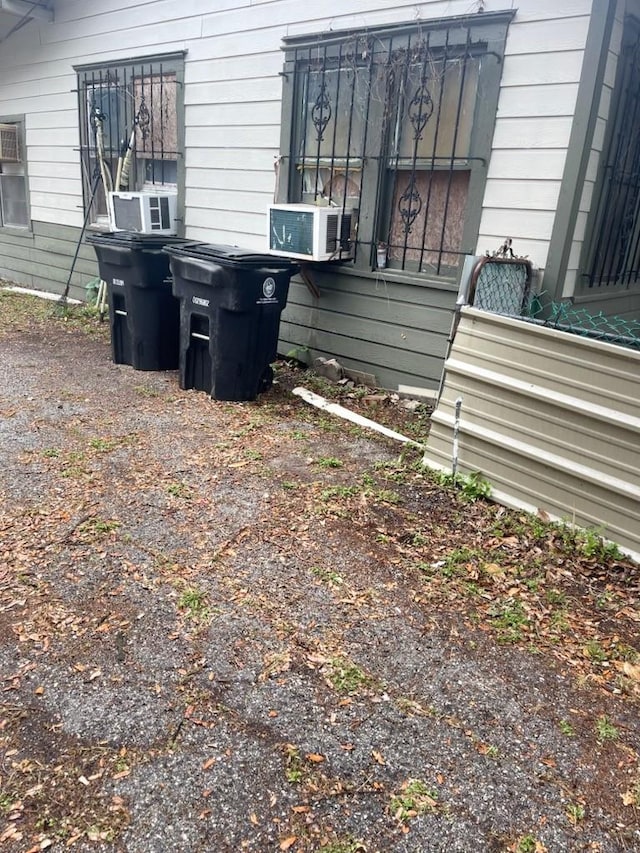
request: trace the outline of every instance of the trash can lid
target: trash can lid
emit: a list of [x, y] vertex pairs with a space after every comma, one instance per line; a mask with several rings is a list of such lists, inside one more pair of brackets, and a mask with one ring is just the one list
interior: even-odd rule
[[184, 238], [153, 234], [144, 234], [136, 232], [120, 231], [115, 232], [98, 232], [87, 234], [86, 241], [91, 244], [117, 246], [129, 248], [133, 250], [148, 249], [162, 250], [165, 246], [182, 244], [187, 242]]
[[189, 242], [178, 245], [167, 245], [166, 250], [169, 254], [190, 257], [225, 265], [254, 266], [287, 269], [297, 266], [288, 259], [275, 255], [259, 253], [236, 246], [223, 244], [211, 244], [195, 242]]

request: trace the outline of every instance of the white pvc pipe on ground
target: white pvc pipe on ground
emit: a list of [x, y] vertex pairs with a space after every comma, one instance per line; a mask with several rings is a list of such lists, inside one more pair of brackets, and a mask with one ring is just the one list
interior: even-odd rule
[[357, 425], [371, 429], [395, 440], [423, 449], [424, 445], [412, 439], [358, 414], [338, 404], [333, 403], [303, 387], [296, 387], [292, 393], [315, 407], [352, 422]]

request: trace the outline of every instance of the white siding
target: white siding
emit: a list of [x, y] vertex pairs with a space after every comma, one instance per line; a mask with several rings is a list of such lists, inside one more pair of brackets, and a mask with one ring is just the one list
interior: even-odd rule
[[[82, 210], [74, 65], [186, 50], [185, 70], [186, 174], [186, 235], [212, 241], [239, 242], [254, 248], [262, 248], [266, 206], [272, 196], [275, 182], [273, 164], [279, 144], [282, 53], [280, 49], [284, 36], [473, 13], [479, 4], [467, 0], [325, 0], [320, 4], [286, 0], [111, 0], [57, 0], [54, 23], [32, 21], [4, 42], [0, 54], [0, 115], [25, 114], [32, 217], [45, 222], [81, 226]], [[506, 236], [514, 237], [516, 249], [530, 255], [535, 264], [544, 266], [571, 126], [592, 0], [485, 0], [486, 11], [518, 9], [508, 37], [497, 123], [477, 249], [496, 248]]]

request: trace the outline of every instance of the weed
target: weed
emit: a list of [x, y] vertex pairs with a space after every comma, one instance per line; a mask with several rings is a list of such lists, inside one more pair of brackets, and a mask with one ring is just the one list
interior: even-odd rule
[[513, 600], [507, 600], [494, 606], [489, 612], [492, 617], [491, 622], [498, 635], [498, 641], [508, 643], [516, 642], [522, 639], [523, 632], [528, 625], [528, 621], [522, 605], [520, 602]]
[[358, 493], [358, 488], [355, 486], [334, 486], [323, 490], [320, 495], [321, 499], [324, 501], [328, 501], [334, 498], [345, 498], [353, 496]]
[[446, 472], [434, 472], [433, 477], [439, 485], [449, 488], [457, 488], [464, 497], [469, 500], [475, 500], [481, 497], [489, 497], [491, 493], [491, 484], [482, 476], [481, 472], [475, 471], [466, 476], [459, 474], [454, 475]]
[[186, 500], [190, 500], [193, 495], [192, 491], [186, 484], [178, 482], [173, 482], [168, 485], [166, 489], [167, 492], [174, 497]]
[[134, 387], [134, 390], [138, 393], [144, 396], [151, 398], [156, 398], [160, 396], [160, 392], [157, 390], [148, 386], [139, 385]]
[[292, 481], [283, 481], [281, 485], [283, 489], [288, 490], [295, 490], [298, 486], [298, 484]]
[[571, 737], [575, 736], [575, 730], [571, 724], [571, 723], [564, 719], [559, 721], [559, 728], [562, 733], [566, 736]]
[[569, 623], [567, 620], [565, 611], [554, 611], [551, 616], [551, 625], [552, 629], [558, 632], [563, 633], [567, 632], [570, 627]]
[[617, 740], [619, 736], [618, 729], [614, 726], [606, 715], [602, 715], [596, 720], [595, 729], [598, 741], [602, 743], [609, 740]]
[[206, 620], [210, 614], [210, 610], [207, 604], [207, 592], [193, 588], [187, 588], [181, 595], [178, 601], [178, 605], [180, 609], [185, 611], [188, 617], [194, 620], [199, 621]]
[[530, 834], [526, 834], [518, 839], [515, 849], [515, 853], [535, 853], [538, 843], [535, 837]]
[[311, 570], [314, 575], [320, 580], [327, 583], [332, 586], [341, 586], [344, 582], [343, 578], [337, 573], [329, 569], [318, 567], [313, 567]]
[[562, 591], [554, 588], [546, 591], [545, 594], [545, 598], [548, 604], [554, 606], [564, 606], [566, 603], [566, 594]]
[[624, 556], [615, 543], [611, 542], [605, 541], [598, 530], [589, 528], [577, 532], [575, 537], [577, 546], [583, 555], [587, 557], [595, 557], [598, 561], [617, 560], [624, 559]]
[[342, 461], [334, 457], [321, 457], [315, 462], [319, 467], [328, 468], [341, 468], [343, 465]]
[[78, 528], [78, 532], [94, 537], [102, 536], [113, 532], [120, 527], [120, 522], [113, 520], [106, 520], [98, 518], [92, 518], [82, 523]]
[[46, 458], [57, 458], [61, 455], [60, 450], [53, 448], [49, 448], [44, 450], [42, 455]]
[[585, 809], [583, 805], [578, 803], [569, 803], [566, 807], [565, 812], [569, 820], [574, 826], [585, 818]]
[[328, 679], [330, 683], [338, 692], [348, 694], [355, 693], [361, 688], [370, 684], [371, 680], [369, 676], [355, 664], [343, 658], [336, 658], [330, 661]]
[[635, 663], [638, 659], [639, 654], [637, 649], [623, 642], [619, 642], [614, 645], [613, 651], [615, 652], [615, 658], [619, 660]]
[[394, 818], [402, 823], [406, 823], [410, 819], [426, 812], [434, 812], [438, 805], [438, 797], [437, 792], [430, 788], [422, 781], [418, 779], [410, 779], [402, 785], [400, 793], [394, 795], [391, 800], [390, 809]]
[[595, 606], [600, 610], [604, 610], [608, 609], [611, 604], [614, 600], [614, 596], [609, 591], [605, 591], [605, 592], [598, 596], [595, 602]]
[[98, 438], [92, 438], [89, 443], [90, 447], [100, 452], [110, 452], [117, 446], [118, 442], [112, 439], [110, 440]]
[[11, 811], [14, 801], [13, 797], [3, 793], [0, 793], [0, 812], [7, 813]]
[[292, 744], [285, 744], [285, 777], [290, 784], [296, 784], [302, 782], [304, 765], [298, 748]]
[[469, 499], [474, 500], [480, 497], [489, 497], [491, 493], [491, 484], [484, 478], [480, 472], [472, 472], [468, 477], [464, 478], [461, 484], [458, 484], [463, 494]]
[[308, 440], [308, 435], [304, 432], [300, 430], [294, 430], [292, 433], [292, 438], [295, 440], [299, 441]]
[[594, 639], [589, 641], [585, 647], [585, 653], [590, 660], [597, 663], [601, 663], [609, 660], [609, 655], [600, 642]]
[[379, 490], [372, 492], [371, 495], [375, 500], [385, 503], [398, 504], [402, 502], [402, 498], [396, 491], [384, 489], [379, 489]]
[[350, 837], [345, 839], [338, 839], [335, 841], [322, 845], [319, 849], [319, 853], [366, 853], [366, 846], [361, 842]]
[[473, 597], [481, 594], [481, 590], [480, 586], [476, 583], [472, 581], [463, 581], [462, 586], [464, 593], [469, 596]]
[[373, 477], [366, 471], [361, 478], [361, 482], [362, 486], [366, 489], [373, 489], [376, 487], [376, 483]]
[[445, 558], [439, 568], [442, 575], [447, 578], [451, 578], [457, 575], [466, 575], [468, 565], [478, 558], [479, 554], [476, 550], [465, 547], [452, 550]]
[[122, 773], [128, 771], [130, 768], [129, 764], [125, 757], [121, 755], [119, 755], [114, 765], [115, 772]]

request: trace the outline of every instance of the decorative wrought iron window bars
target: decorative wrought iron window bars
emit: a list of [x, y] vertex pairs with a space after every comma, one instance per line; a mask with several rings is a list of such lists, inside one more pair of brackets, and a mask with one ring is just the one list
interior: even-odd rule
[[286, 79], [292, 83], [292, 117], [288, 201], [330, 204], [359, 211], [358, 251], [367, 253], [366, 263], [454, 277], [462, 255], [470, 250], [462, 243], [473, 172], [486, 169], [488, 154], [486, 140], [477, 133], [478, 117], [483, 108], [486, 69], [500, 63], [510, 13], [487, 16], [478, 15], [380, 30], [287, 41]]

